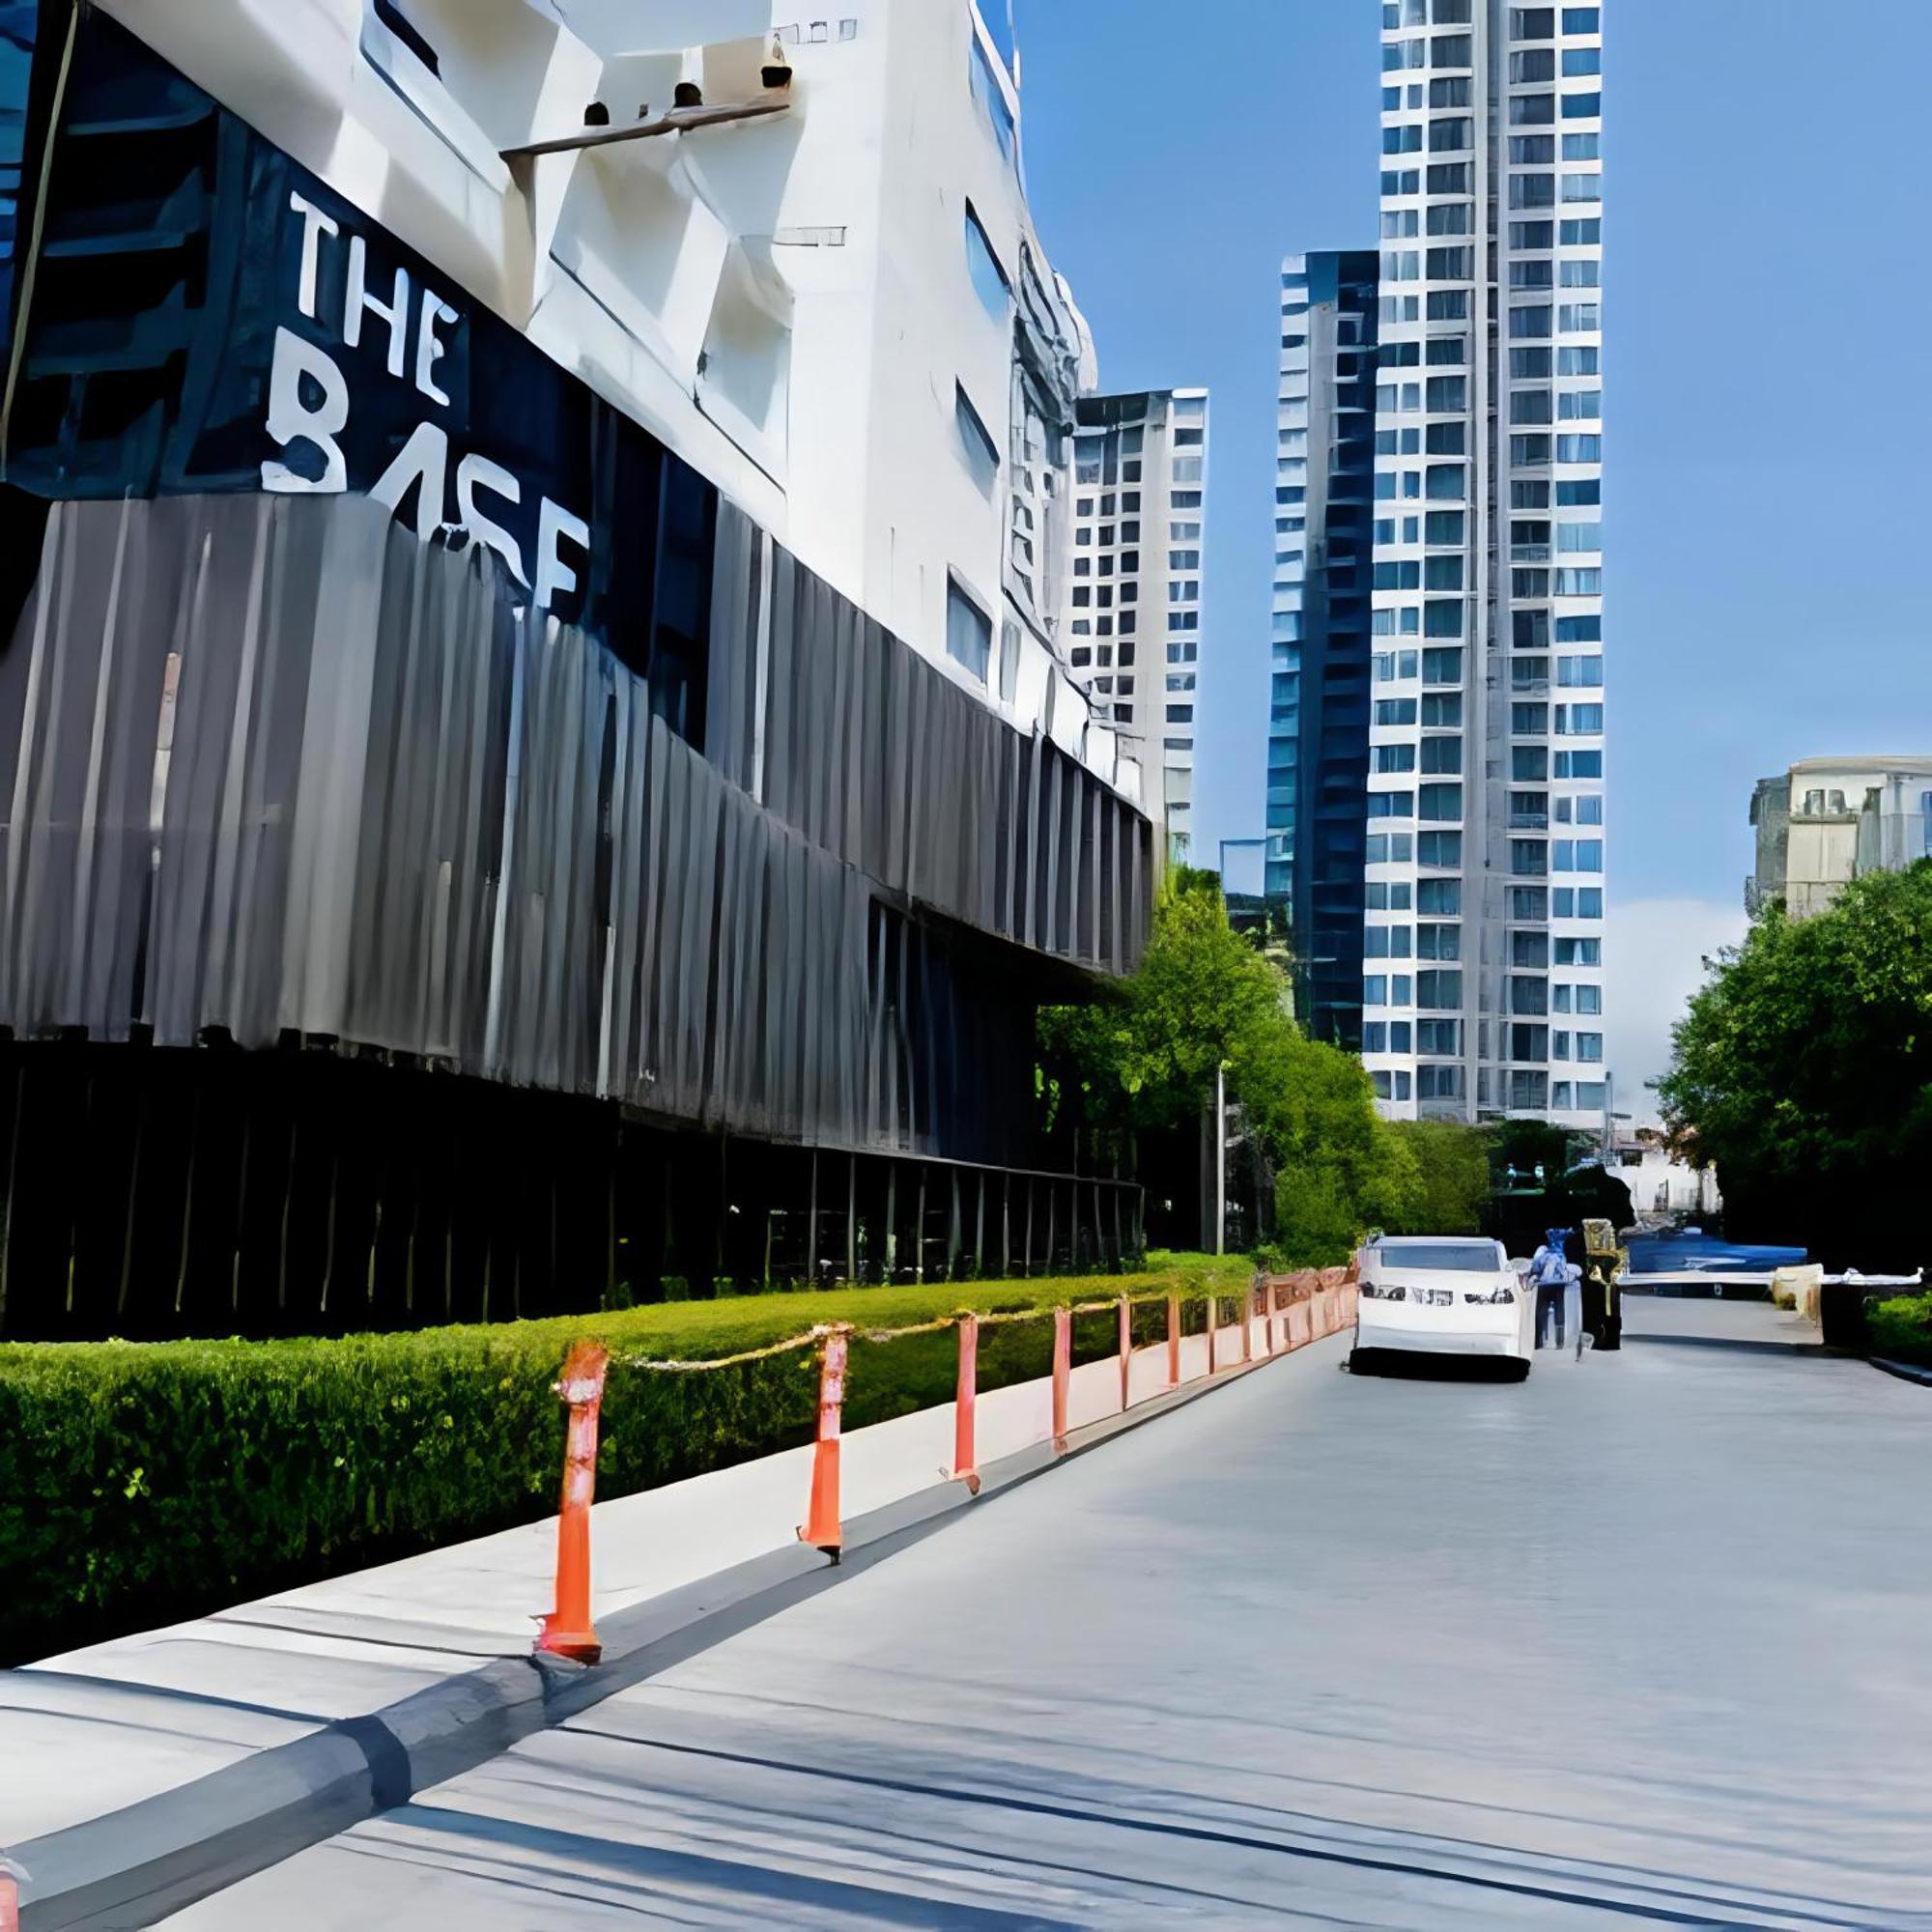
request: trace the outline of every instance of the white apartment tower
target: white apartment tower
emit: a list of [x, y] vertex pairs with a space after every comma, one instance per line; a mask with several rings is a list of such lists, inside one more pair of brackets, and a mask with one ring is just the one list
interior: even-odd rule
[[1602, 1127], [1610, 1099], [1604, 1051], [1605, 735], [1602, 643], [1601, 5], [1507, 5], [1504, 0], [1388, 0], [1383, 11], [1381, 237], [1364, 1023], [1376, 1091], [1391, 1117], [1466, 1119], [1528, 1114], [1576, 1127]]
[[1208, 396], [1204, 388], [1161, 391], [1084, 395], [1077, 402], [1073, 547], [1065, 643], [1068, 674], [1088, 692], [1095, 725], [1112, 727], [1122, 769], [1141, 768], [1144, 808], [1164, 816], [1168, 857], [1187, 864], [1191, 850], [1197, 678], [1201, 629], [1201, 572], [1208, 452]]

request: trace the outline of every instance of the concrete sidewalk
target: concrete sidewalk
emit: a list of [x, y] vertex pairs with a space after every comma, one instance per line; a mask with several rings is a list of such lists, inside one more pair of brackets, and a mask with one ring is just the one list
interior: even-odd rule
[[[595, 1613], [607, 1659], [593, 1673], [529, 1655], [535, 1617], [553, 1602], [554, 1519], [239, 1606], [225, 1612], [0, 1673], [0, 1841], [25, 1869], [25, 1926], [134, 1925], [375, 1813], [830, 1581], [824, 1558], [794, 1540], [808, 1493], [810, 1446], [595, 1506]], [[963, 1486], [948, 1481], [954, 1415], [951, 1404], [847, 1435], [841, 1461], [849, 1571], [920, 1526], [970, 1504]], [[1151, 1418], [1239, 1375], [1239, 1323], [1220, 1331], [1217, 1360], [1236, 1366], [1208, 1382], [1206, 1336], [1183, 1341], [1180, 1390], [1167, 1393], [1165, 1345], [1135, 1352], [1132, 1412], [1122, 1416], [1117, 1357], [1073, 1371], [1067, 1415], [1077, 1448]], [[979, 1453], [988, 1493], [1050, 1466], [1048, 1383], [1042, 1379], [981, 1395], [977, 1406]], [[1265, 1363], [1261, 1322], [1254, 1322], [1252, 1357]]]

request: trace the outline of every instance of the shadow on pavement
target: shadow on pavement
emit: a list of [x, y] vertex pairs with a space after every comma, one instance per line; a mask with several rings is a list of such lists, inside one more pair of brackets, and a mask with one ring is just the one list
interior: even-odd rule
[[1353, 1350], [1346, 1366], [1353, 1375], [1394, 1379], [1439, 1381], [1520, 1382], [1527, 1377], [1527, 1364], [1514, 1358], [1364, 1350]]

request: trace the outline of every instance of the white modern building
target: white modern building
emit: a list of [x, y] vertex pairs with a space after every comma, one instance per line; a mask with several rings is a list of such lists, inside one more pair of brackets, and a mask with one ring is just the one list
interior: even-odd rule
[[1605, 711], [1603, 662], [1602, 6], [1518, 6], [1498, 0], [1388, 0], [1382, 10], [1382, 149], [1374, 607], [1364, 1024], [1389, 1019], [1389, 1050], [1366, 1056], [1378, 1094], [1391, 1116], [1469, 1119], [1523, 1114], [1601, 1129], [1609, 1094], [1604, 1059]]
[[1754, 914], [1775, 900], [1799, 919], [1825, 910], [1849, 881], [1866, 872], [1900, 869], [1932, 852], [1932, 756], [1856, 754], [1798, 760], [1783, 774], [1757, 781], [1749, 809], [1755, 842], [1755, 867], [1746, 886], [1746, 907]]
[[1078, 405], [1072, 557], [1065, 642], [1069, 674], [1089, 693], [1095, 724], [1112, 727], [1122, 766], [1141, 769], [1148, 810], [1164, 818], [1168, 856], [1185, 864], [1191, 851], [1197, 685], [1201, 639], [1201, 585], [1208, 461], [1208, 395], [1204, 388], [1082, 396]]

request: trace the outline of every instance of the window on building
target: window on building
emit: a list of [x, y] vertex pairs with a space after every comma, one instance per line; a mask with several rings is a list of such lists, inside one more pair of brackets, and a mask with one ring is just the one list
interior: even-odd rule
[[966, 458], [966, 469], [979, 487], [990, 496], [999, 478], [999, 446], [960, 384], [952, 384], [952, 415], [960, 436], [960, 454]]
[[1010, 315], [1011, 284], [970, 201], [965, 210], [965, 242], [969, 275], [982, 304], [994, 319], [1006, 324]]
[[989, 615], [955, 578], [949, 576], [947, 647], [949, 654], [980, 681], [985, 682], [990, 661], [992, 627]]

